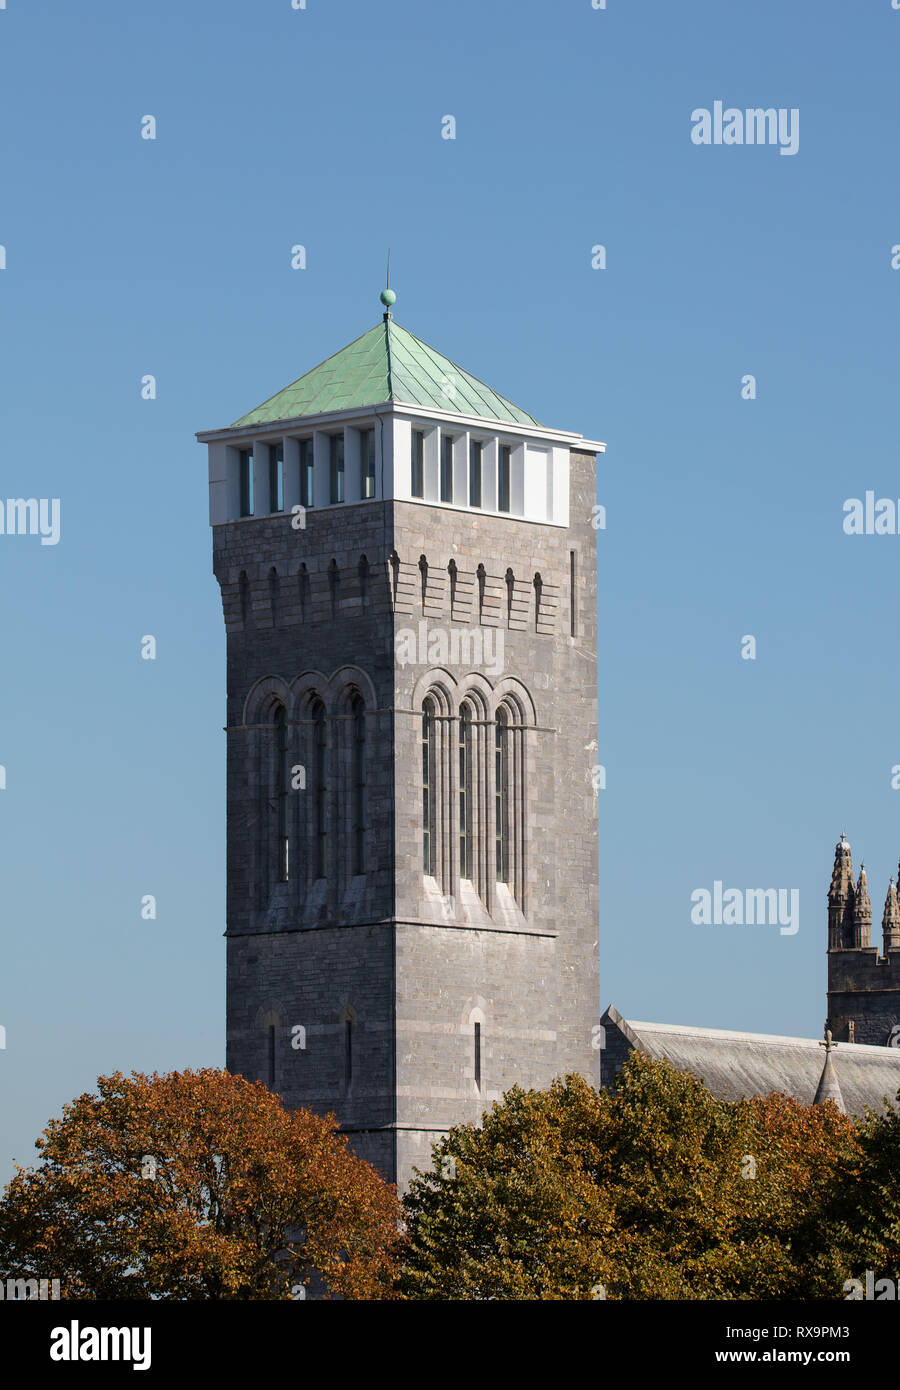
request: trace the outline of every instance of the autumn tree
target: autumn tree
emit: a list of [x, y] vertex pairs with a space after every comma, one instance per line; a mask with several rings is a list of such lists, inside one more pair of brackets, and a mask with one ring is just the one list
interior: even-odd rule
[[857, 1147], [852, 1153], [842, 1155], [819, 1222], [823, 1231], [817, 1268], [818, 1282], [832, 1289], [830, 1296], [842, 1297], [843, 1281], [852, 1278], [863, 1278], [866, 1270], [871, 1271], [876, 1279], [887, 1278], [895, 1282], [900, 1276], [900, 1191], [897, 1186], [900, 1169], [900, 1111], [889, 1100], [880, 1113], [869, 1110], [859, 1126]]
[[801, 1296], [810, 1288], [814, 1222], [838, 1159], [854, 1150], [854, 1125], [833, 1106], [807, 1107], [781, 1095], [737, 1103], [718, 1100], [693, 1075], [634, 1052], [611, 1093], [597, 1092], [578, 1075], [558, 1080], [546, 1091], [511, 1090], [484, 1117], [482, 1126], [459, 1125], [435, 1146], [433, 1170], [415, 1178], [404, 1202], [408, 1241], [400, 1287], [405, 1298], [488, 1299], [633, 1299], [770, 1298]]
[[206, 1069], [165, 1074], [99, 1077], [97, 1095], [84, 1094], [65, 1107], [61, 1118], [51, 1120], [37, 1144], [41, 1159], [37, 1167], [18, 1170], [0, 1200], [0, 1271], [19, 1277], [60, 1278], [63, 1298], [239, 1299], [305, 1298], [309, 1286], [323, 1295], [357, 1299], [388, 1296], [393, 1281], [398, 1212], [397, 1196], [370, 1165], [352, 1154], [333, 1117], [288, 1109], [263, 1085], [223, 1071]]

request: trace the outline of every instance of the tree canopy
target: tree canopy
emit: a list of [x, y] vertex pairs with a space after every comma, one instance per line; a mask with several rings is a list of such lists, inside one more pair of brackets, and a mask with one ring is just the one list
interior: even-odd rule
[[435, 1146], [434, 1168], [414, 1180], [404, 1202], [408, 1234], [400, 1289], [407, 1299], [768, 1299], [834, 1295], [833, 1273], [817, 1267], [816, 1221], [838, 1165], [856, 1155], [855, 1125], [831, 1104], [811, 1108], [779, 1094], [735, 1103], [716, 1099], [699, 1080], [667, 1063], [633, 1053], [611, 1093], [597, 1092], [577, 1074], [555, 1081], [545, 1092], [513, 1088], [485, 1114], [481, 1126], [459, 1125]]
[[37, 1143], [41, 1162], [32, 1169], [19, 1168], [0, 1200], [0, 1271], [19, 1277], [60, 1278], [63, 1298], [286, 1299], [304, 1297], [312, 1282], [319, 1295], [358, 1299], [391, 1296], [399, 1209], [394, 1189], [349, 1149], [333, 1115], [324, 1118], [302, 1109], [290, 1111], [263, 1085], [223, 1071], [206, 1069], [150, 1075], [117, 1073], [98, 1078], [98, 1094], [82, 1094], [51, 1121]]

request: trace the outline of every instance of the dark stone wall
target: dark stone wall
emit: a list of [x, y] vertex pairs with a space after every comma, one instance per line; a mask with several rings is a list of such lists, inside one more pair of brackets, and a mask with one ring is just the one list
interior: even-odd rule
[[853, 1042], [886, 1046], [893, 1025], [900, 1023], [900, 954], [893, 952], [882, 958], [876, 947], [828, 951], [828, 1016], [833, 1036], [838, 1041], [850, 1041], [850, 1022], [854, 1021]]
[[[288, 1103], [336, 1113], [358, 1152], [404, 1183], [413, 1165], [430, 1166], [430, 1145], [451, 1123], [475, 1119], [511, 1085], [545, 1086], [556, 1075], [575, 1070], [600, 1083], [600, 1053], [591, 1049], [591, 1027], [600, 1020], [597, 967], [597, 797], [590, 775], [597, 759], [594, 455], [572, 453], [569, 528], [412, 503], [373, 502], [307, 513], [305, 530], [280, 515], [214, 527], [214, 569], [220, 584], [227, 631], [228, 743], [228, 1069], [268, 1081], [275, 1039], [275, 1087]], [[478, 703], [482, 775], [471, 799], [486, 848], [469, 885], [460, 882], [458, 850], [450, 822], [441, 822], [441, 881], [423, 875], [421, 741], [423, 691], [436, 679], [444, 692], [444, 801], [457, 797], [453, 742], [461, 693]], [[526, 711], [516, 739], [518, 822], [524, 826], [509, 890], [496, 887], [493, 865], [492, 739], [496, 705], [506, 697]], [[287, 797], [289, 834], [295, 851], [288, 882], [280, 882], [271, 847], [277, 807], [272, 701], [286, 705], [290, 762], [307, 770], [307, 785]], [[365, 874], [354, 874], [349, 806], [353, 748], [348, 699], [357, 688], [366, 702], [367, 794]], [[474, 661], [471, 645], [441, 663], [395, 660], [395, 637], [424, 621], [428, 630], [493, 636], [492, 660]], [[310, 701], [314, 692], [325, 701], [328, 729], [327, 795], [328, 875], [314, 875], [317, 816], [312, 790], [316, 751]], [[475, 1015], [481, 1025], [481, 1085], [474, 1080]], [[576, 551], [575, 632], [571, 631], [570, 557]], [[297, 1027], [305, 1029], [304, 1047], [292, 1046]], [[479, 603], [478, 565], [484, 566], [483, 600]], [[347, 1021], [351, 1023], [351, 1067], [347, 1061]]]

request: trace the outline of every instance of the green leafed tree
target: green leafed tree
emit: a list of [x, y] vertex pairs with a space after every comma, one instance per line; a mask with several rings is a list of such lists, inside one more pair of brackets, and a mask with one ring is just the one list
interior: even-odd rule
[[757, 1299], [813, 1296], [817, 1291], [815, 1213], [820, 1211], [837, 1163], [855, 1152], [854, 1124], [831, 1105], [810, 1108], [781, 1095], [734, 1103], [716, 1099], [698, 1079], [667, 1064], [633, 1052], [611, 1093], [599, 1093], [577, 1075], [558, 1080], [546, 1091], [511, 1090], [485, 1114], [482, 1126], [458, 1125], [435, 1147], [433, 1169], [415, 1178], [405, 1200], [407, 1242], [400, 1288], [407, 1299]]

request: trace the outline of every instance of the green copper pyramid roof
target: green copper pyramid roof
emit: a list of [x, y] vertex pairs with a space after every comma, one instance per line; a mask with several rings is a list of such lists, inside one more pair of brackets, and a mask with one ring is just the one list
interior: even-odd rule
[[383, 321], [237, 421], [232, 428], [391, 402], [397, 402], [537, 427], [541, 423], [387, 317]]

